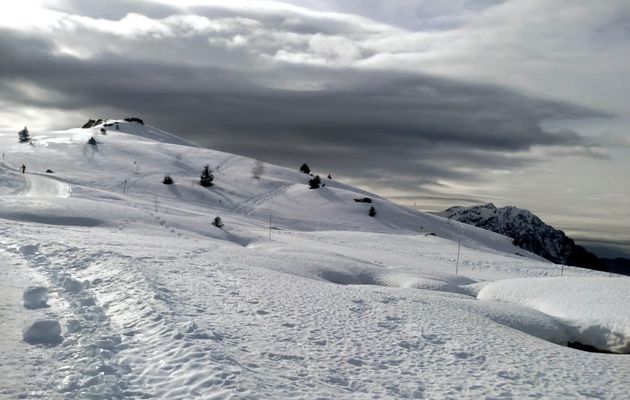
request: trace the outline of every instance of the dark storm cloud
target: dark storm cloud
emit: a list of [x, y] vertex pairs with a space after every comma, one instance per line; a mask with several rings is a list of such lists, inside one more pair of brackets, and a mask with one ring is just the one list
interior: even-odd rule
[[[153, 124], [214, 148], [257, 157], [272, 162], [293, 166], [306, 161], [318, 171], [338, 174], [395, 189], [412, 189], [444, 179], [480, 180], [485, 170], [521, 168], [534, 160], [518, 154], [537, 146], [583, 146], [583, 139], [572, 131], [552, 133], [540, 128], [540, 122], [549, 118], [561, 119], [602, 116], [593, 111], [563, 103], [539, 100], [500, 88], [448, 80], [425, 75], [284, 64], [277, 64], [273, 70], [217, 67], [186, 62], [146, 60], [128, 53], [102, 53], [86, 60], [57, 53], [55, 44], [42, 36], [19, 34], [9, 30], [0, 32], [0, 84], [3, 88], [3, 100], [29, 107], [104, 112], [115, 109], [120, 115], [102, 115], [108, 117], [136, 115]], [[266, 86], [263, 82], [300, 76], [309, 77], [318, 82], [328, 78], [328, 84], [316, 89], [282, 89]], [[43, 89], [49, 94], [35, 97], [22, 92], [16, 82]], [[169, 47], [169, 39], [164, 39], [160, 45]], [[102, 116], [86, 114], [85, 119]], [[75, 127], [84, 121], [71, 121]]]

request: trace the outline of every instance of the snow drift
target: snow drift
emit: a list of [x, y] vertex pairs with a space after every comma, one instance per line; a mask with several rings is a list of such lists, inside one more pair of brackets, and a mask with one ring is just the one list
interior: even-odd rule
[[530, 278], [503, 280], [488, 284], [477, 294], [480, 300], [493, 300], [527, 307], [558, 318], [566, 324], [565, 328], [569, 335], [568, 342], [574, 342], [593, 347], [599, 350], [617, 353], [630, 353], [630, 314], [627, 309], [630, 302], [630, 278], [577, 277], [555, 278], [534, 279]]

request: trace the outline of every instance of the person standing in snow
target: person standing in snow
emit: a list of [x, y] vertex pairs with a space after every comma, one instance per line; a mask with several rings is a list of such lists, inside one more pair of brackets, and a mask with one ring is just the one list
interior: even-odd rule
[[22, 170], [23, 175], [25, 172], [26, 166], [23, 164], [21, 168]]

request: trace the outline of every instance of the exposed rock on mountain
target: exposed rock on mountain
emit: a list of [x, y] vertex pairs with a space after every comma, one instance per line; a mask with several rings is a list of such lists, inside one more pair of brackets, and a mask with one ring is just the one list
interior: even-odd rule
[[454, 206], [444, 211], [439, 215], [498, 233], [512, 238], [514, 245], [532, 252], [555, 263], [582, 267], [600, 270], [606, 270], [605, 266], [597, 256], [578, 245], [562, 231], [554, 228], [544, 222], [530, 211], [513, 207], [504, 207], [498, 208], [492, 203], [469, 207]]

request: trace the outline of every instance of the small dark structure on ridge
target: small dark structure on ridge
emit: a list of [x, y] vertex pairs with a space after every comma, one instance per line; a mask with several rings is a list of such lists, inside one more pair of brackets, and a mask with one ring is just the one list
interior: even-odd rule
[[135, 117], [128, 117], [123, 119], [128, 122], [132, 122], [137, 123], [141, 125], [144, 125], [144, 121], [142, 119]]
[[94, 126], [96, 124], [96, 120], [92, 119], [90, 119], [81, 127], [84, 129], [90, 128]]

